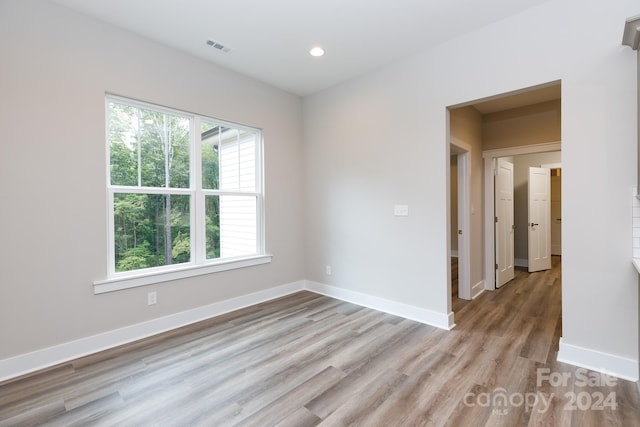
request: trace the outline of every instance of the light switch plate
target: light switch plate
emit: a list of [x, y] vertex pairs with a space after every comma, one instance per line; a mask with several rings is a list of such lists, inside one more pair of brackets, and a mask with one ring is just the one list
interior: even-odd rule
[[397, 216], [408, 216], [409, 212], [409, 210], [408, 205], [394, 205], [394, 215]]

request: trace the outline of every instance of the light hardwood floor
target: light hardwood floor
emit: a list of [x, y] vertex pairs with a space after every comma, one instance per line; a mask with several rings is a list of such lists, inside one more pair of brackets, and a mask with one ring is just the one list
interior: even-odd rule
[[[445, 331], [305, 291], [238, 311], [142, 341], [80, 359], [0, 384], [0, 426], [44, 425], [201, 426], [338, 426], [349, 425], [372, 426], [640, 426], [639, 396], [635, 383], [615, 379], [615, 386], [581, 385], [581, 377], [589, 373], [555, 361], [561, 332], [559, 258], [551, 271], [531, 274], [519, 271], [514, 281], [499, 290], [482, 294], [479, 298], [458, 308], [455, 330]], [[553, 387], [540, 373], [556, 378], [563, 376], [568, 380]]]

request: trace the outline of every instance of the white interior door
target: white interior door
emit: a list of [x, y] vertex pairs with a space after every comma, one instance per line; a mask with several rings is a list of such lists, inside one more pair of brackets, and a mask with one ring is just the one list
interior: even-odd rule
[[496, 220], [495, 227], [496, 287], [500, 287], [514, 278], [514, 199], [513, 176], [513, 164], [503, 159], [498, 159], [497, 164], [495, 182], [495, 212]]
[[529, 167], [528, 192], [528, 271], [531, 272], [551, 269], [551, 229], [550, 224], [551, 220], [550, 185], [550, 169], [546, 168]]

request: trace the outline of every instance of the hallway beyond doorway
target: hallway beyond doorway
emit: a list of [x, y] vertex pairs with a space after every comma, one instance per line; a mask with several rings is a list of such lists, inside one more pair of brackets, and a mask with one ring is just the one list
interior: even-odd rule
[[[557, 335], [552, 339], [557, 347], [561, 331], [561, 256], [552, 256], [552, 268], [549, 270], [531, 273], [527, 272], [526, 268], [516, 267], [514, 279], [503, 287], [492, 291], [486, 291], [474, 300], [470, 301], [461, 299], [452, 293], [452, 309], [455, 314], [457, 329], [471, 327], [475, 330], [481, 329], [485, 325], [491, 325], [492, 329], [499, 328], [499, 323], [503, 324], [505, 328], [519, 317], [530, 316], [543, 318], [545, 323], [552, 323], [546, 327], [554, 327], [558, 324]], [[452, 257], [452, 290], [454, 289], [453, 280], [456, 267], [455, 258]], [[501, 318], [501, 322], [495, 321]]]

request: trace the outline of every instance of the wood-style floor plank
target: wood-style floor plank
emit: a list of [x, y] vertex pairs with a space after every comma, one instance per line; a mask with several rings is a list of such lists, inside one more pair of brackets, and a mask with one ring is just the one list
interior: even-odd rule
[[[640, 397], [635, 383], [617, 379], [614, 386], [577, 384], [577, 375], [590, 372], [557, 361], [558, 343], [562, 331], [560, 258], [554, 258], [552, 270], [535, 273], [517, 270], [514, 280], [497, 291], [483, 293], [474, 301], [452, 300], [457, 327], [451, 332], [308, 292], [302, 292], [228, 313], [218, 317], [5, 382], [0, 384], [0, 426], [220, 426], [474, 426], [640, 426]], [[539, 378], [540, 370], [569, 378], [560, 385]], [[612, 397], [602, 409], [590, 407], [600, 395]]]

